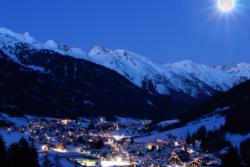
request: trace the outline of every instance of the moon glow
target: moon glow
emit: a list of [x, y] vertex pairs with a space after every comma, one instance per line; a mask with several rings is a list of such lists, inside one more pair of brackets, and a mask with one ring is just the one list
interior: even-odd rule
[[235, 7], [236, 3], [235, 0], [217, 0], [217, 5], [219, 9], [223, 12], [228, 12], [232, 11]]

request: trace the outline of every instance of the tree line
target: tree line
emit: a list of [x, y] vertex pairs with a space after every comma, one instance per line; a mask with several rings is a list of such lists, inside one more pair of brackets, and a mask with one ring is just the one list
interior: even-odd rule
[[226, 128], [222, 126], [221, 128], [215, 131], [209, 131], [205, 128], [207, 127], [202, 126], [194, 133], [192, 135], [188, 133], [186, 138], [186, 142], [189, 144], [194, 144], [196, 140], [197, 140], [201, 141], [200, 148], [206, 151], [214, 153], [218, 152], [222, 150], [225, 150], [225, 154], [222, 156], [222, 160], [221, 167], [231, 167], [229, 166], [238, 167], [250, 167], [250, 138], [245, 140], [240, 143], [240, 147], [239, 148], [235, 148], [230, 142], [226, 141], [225, 136]]
[[29, 144], [28, 141], [23, 138], [21, 138], [18, 142], [14, 143], [13, 143], [8, 147], [7, 148], [2, 137], [1, 135], [0, 138], [0, 167], [20, 167], [18, 166], [27, 167], [40, 167], [38, 161], [38, 154], [33, 144]]

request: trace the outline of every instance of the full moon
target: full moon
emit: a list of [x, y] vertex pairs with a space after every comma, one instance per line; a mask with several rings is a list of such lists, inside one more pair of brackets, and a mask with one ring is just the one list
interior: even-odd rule
[[235, 6], [235, 0], [217, 0], [217, 5], [220, 10], [224, 12], [229, 12], [233, 10]]

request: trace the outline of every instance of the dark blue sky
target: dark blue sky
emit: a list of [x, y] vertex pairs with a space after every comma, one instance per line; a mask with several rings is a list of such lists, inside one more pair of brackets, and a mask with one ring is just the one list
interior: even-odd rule
[[153, 61], [159, 64], [187, 59], [202, 63], [211, 64], [234, 64], [240, 62], [246, 62], [250, 63], [250, 19], [249, 0], [236, 0], [239, 2], [235, 12], [228, 14], [219, 13], [215, 5], [217, 0], [111, 0], [0, 0], [0, 25], [10, 29], [16, 32], [28, 32], [38, 40], [44, 42], [49, 39], [53, 39], [73, 46], [82, 48], [85, 52], [89, 51], [95, 44], [100, 43], [109, 48], [123, 48], [143, 55], [149, 58]]

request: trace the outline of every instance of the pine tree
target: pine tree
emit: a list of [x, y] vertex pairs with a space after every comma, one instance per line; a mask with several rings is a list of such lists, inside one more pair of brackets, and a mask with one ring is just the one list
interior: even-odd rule
[[193, 144], [193, 141], [189, 132], [187, 134], [186, 140], [187, 144]]
[[227, 151], [228, 151], [224, 156], [222, 160], [222, 163], [221, 167], [238, 167], [242, 166], [240, 164], [240, 159], [237, 153], [237, 150], [232, 146], [230, 146]]
[[7, 155], [8, 165], [10, 167], [15, 167], [21, 165], [22, 165], [23, 161], [22, 163], [22, 160], [20, 156], [20, 152], [21, 154], [20, 148], [17, 143], [14, 143], [9, 146]]
[[247, 166], [250, 166], [250, 139], [248, 139], [244, 140], [242, 143], [241, 141], [240, 148], [241, 157], [244, 162]]
[[48, 156], [48, 155], [47, 153], [44, 157], [42, 165], [42, 167], [53, 167], [53, 165]]
[[4, 141], [3, 140], [2, 136], [0, 136], [0, 167], [7, 167], [7, 155], [6, 157], [7, 153]]
[[131, 139], [130, 144], [134, 144], [134, 138], [132, 136]]
[[20, 149], [22, 153], [21, 158], [22, 156], [23, 161], [25, 160], [24, 164], [27, 166], [34, 167], [38, 167], [39, 165], [37, 161], [38, 157], [38, 155], [37, 154], [34, 146], [30, 146], [30, 144], [23, 138], [22, 137], [18, 143], [20, 147]]
[[204, 139], [207, 135], [207, 130], [205, 126], [200, 126], [202, 127], [198, 128], [197, 133], [197, 139], [200, 140]]
[[55, 158], [55, 163], [54, 167], [62, 167], [61, 162], [60, 164], [59, 157], [57, 155]]
[[34, 162], [31, 164], [35, 167], [39, 167], [40, 166], [38, 162], [38, 158], [39, 158], [37, 151], [33, 143], [30, 147], [30, 152], [31, 156], [30, 159], [31, 157], [31, 162]]
[[38, 159], [38, 155], [34, 146], [30, 146], [28, 142], [23, 138], [21, 138], [18, 143], [11, 144], [11, 145], [8, 150], [7, 156], [8, 160], [8, 163], [10, 167], [24, 166], [31, 167], [39, 167]]

